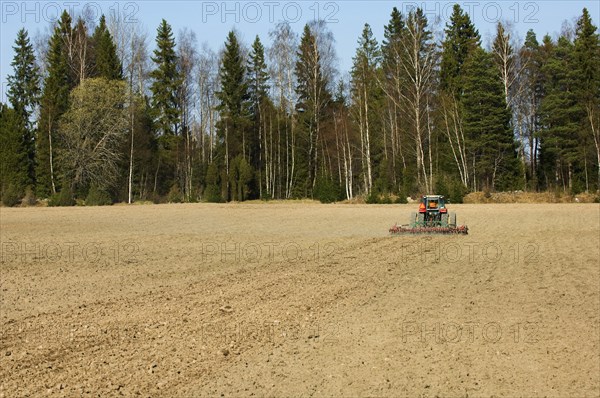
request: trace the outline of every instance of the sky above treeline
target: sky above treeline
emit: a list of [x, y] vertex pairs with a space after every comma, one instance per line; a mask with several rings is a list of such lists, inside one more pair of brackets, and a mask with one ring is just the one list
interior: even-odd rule
[[[139, 25], [148, 33], [150, 49], [153, 49], [156, 29], [163, 18], [171, 25], [176, 36], [181, 29], [188, 28], [196, 33], [199, 44], [205, 43], [216, 52], [223, 46], [227, 34], [233, 27], [239, 32], [244, 43], [250, 44], [257, 34], [266, 46], [270, 45], [268, 33], [280, 21], [288, 21], [297, 33], [301, 33], [304, 24], [313, 19], [323, 19], [335, 36], [338, 68], [342, 74], [350, 70], [358, 39], [365, 23], [369, 23], [378, 41], [382, 41], [384, 26], [388, 23], [392, 8], [396, 7], [405, 14], [415, 7], [423, 8], [434, 31], [440, 35], [449, 19], [454, 2], [436, 1], [241, 1], [85, 1], [60, 1], [1, 1], [0, 56], [0, 76], [2, 84], [1, 101], [6, 102], [7, 76], [13, 72], [10, 64], [14, 55], [12, 47], [18, 30], [25, 27], [33, 41], [35, 37], [47, 33], [64, 9], [76, 16], [84, 13], [94, 16], [117, 14], [124, 16], [126, 22]], [[581, 14], [583, 8], [587, 7], [596, 27], [600, 19], [600, 1], [510, 1], [462, 1], [457, 3], [470, 15], [481, 35], [485, 48], [493, 40], [496, 25], [499, 21], [510, 24], [521, 40], [529, 29], [534, 29], [539, 39], [547, 33], [556, 38], [565, 23], [573, 24]]]

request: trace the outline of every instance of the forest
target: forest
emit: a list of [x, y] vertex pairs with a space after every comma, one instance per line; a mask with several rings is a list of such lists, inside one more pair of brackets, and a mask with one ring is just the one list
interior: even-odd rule
[[379, 41], [366, 23], [357, 43], [350, 72], [337, 70], [335, 40], [326, 23], [314, 19], [298, 33], [285, 21], [273, 26], [267, 38], [256, 37], [251, 43], [243, 43], [234, 29], [217, 51], [199, 42], [193, 30], [183, 29], [176, 35], [164, 18], [151, 39], [137, 26], [113, 17], [93, 21], [63, 13], [44, 40], [33, 40], [23, 28], [14, 41], [6, 104], [0, 104], [0, 169], [2, 201], [5, 207], [47, 199], [49, 205], [104, 205], [121, 202], [210, 202], [310, 198], [326, 202], [363, 198], [368, 203], [404, 202], [408, 196], [429, 193], [444, 194], [457, 204], [468, 192], [553, 191], [565, 193], [596, 192], [600, 189], [600, 46], [597, 28], [585, 8], [573, 26], [563, 27], [558, 37], [538, 36], [530, 29], [522, 42], [508, 24], [498, 23], [494, 39], [486, 49], [476, 26], [458, 4], [441, 32], [436, 32], [420, 8], [404, 14], [394, 7]]

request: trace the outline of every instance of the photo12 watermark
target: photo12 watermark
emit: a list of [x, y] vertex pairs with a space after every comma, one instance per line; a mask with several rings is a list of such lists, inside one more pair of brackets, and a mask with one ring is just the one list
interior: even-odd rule
[[520, 243], [502, 244], [494, 241], [486, 242], [453, 242], [433, 243], [426, 241], [403, 244], [400, 248], [398, 255], [399, 264], [408, 264], [414, 262], [418, 262], [422, 264], [444, 262], [466, 264], [495, 264], [500, 263], [525, 264], [536, 264], [539, 260], [539, 245], [534, 243]]
[[[201, 23], [217, 22], [224, 23], [276, 23], [282, 21], [292, 23], [309, 20], [321, 20], [327, 23], [339, 23], [342, 16], [343, 7], [349, 5], [343, 1], [243, 1], [204, 1], [195, 3], [201, 7]], [[419, 8], [430, 21], [438, 20], [444, 23], [449, 23], [452, 14], [454, 5], [458, 4], [472, 19], [481, 19], [490, 23], [497, 23], [503, 21], [510, 21], [516, 23], [539, 23], [540, 2], [526, 1], [521, 2], [511, 1], [466, 1], [460, 2], [434, 1], [410, 1], [394, 2], [377, 2], [381, 6], [397, 7], [403, 14], [407, 15]], [[364, 3], [364, 7], [371, 9], [373, 5]], [[355, 6], [362, 6], [358, 3], [351, 8], [355, 11]]]
[[503, 324], [499, 322], [456, 322], [452, 321], [444, 322], [419, 322], [409, 321], [400, 323], [400, 335], [402, 343], [406, 344], [415, 343], [422, 344], [497, 343], [504, 342], [530, 344], [538, 343], [539, 339], [539, 331], [540, 327], [538, 323], [526, 321], [508, 324]]
[[539, 23], [540, 2], [528, 1], [460, 1], [456, 2], [438, 1], [403, 1], [398, 8], [402, 13], [407, 14], [415, 11], [418, 7], [422, 10], [424, 15], [431, 21], [439, 20], [445, 24], [450, 22], [454, 6], [459, 5], [472, 20], [482, 20], [489, 23], [496, 23], [504, 21], [509, 21], [515, 23]]
[[50, 264], [54, 263], [83, 264], [91, 263], [96, 264], [127, 264], [136, 262], [140, 250], [138, 244], [130, 241], [96, 242], [27, 242], [7, 241], [0, 244], [0, 260], [2, 264]]
[[134, 1], [119, 2], [115, 1], [88, 1], [84, 2], [74, 1], [2, 1], [0, 5], [1, 17], [2, 24], [17, 21], [22, 24], [37, 23], [47, 22], [52, 24], [60, 20], [62, 14], [66, 11], [72, 16], [78, 15], [82, 15], [91, 20], [97, 21], [103, 14], [107, 17], [122, 18], [124, 23], [139, 23], [140, 2]]
[[[369, 10], [373, 8], [373, 4], [359, 3], [349, 4], [343, 1], [188, 1], [176, 0], [169, 3], [171, 7], [179, 3], [189, 11], [199, 16], [198, 21], [203, 24], [213, 23], [234, 24], [246, 23], [253, 24], [273, 24], [281, 22], [294, 23], [319, 20], [329, 24], [341, 23], [344, 8], [355, 12], [363, 7]], [[22, 24], [47, 22], [52, 23], [57, 22], [65, 10], [71, 15], [83, 15], [95, 21], [102, 15], [122, 18], [125, 23], [138, 23], [141, 17], [140, 10], [143, 5], [143, 1], [1, 1], [1, 23], [17, 21]], [[405, 1], [397, 2], [388, 1], [376, 3], [382, 7], [397, 7], [405, 16], [419, 8], [430, 21], [439, 21], [445, 24], [450, 21], [454, 5], [458, 4], [473, 20], [483, 20], [490, 23], [509, 21], [516, 23], [540, 23], [540, 2], [528, 1], [464, 1], [458, 2], [436, 1]]]
[[340, 2], [335, 2], [331, 1], [321, 2], [285, 1], [286, 2], [270, 1], [259, 2], [247, 1], [204, 1], [200, 3], [201, 9], [201, 19], [203, 23], [213, 22], [230, 23], [277, 23], [282, 21], [290, 23], [294, 23], [305, 20], [322, 20], [327, 23], [339, 23]]
[[332, 242], [316, 242], [308, 244], [302, 244], [293, 241], [283, 242], [260, 242], [210, 241], [200, 243], [200, 250], [199, 257], [202, 263], [215, 262], [225, 263], [229, 264], [234, 263], [242, 263], [251, 264], [280, 262], [291, 263], [297, 263], [305, 261], [312, 262], [318, 262], [329, 258], [333, 258], [339, 251], [338, 245]]

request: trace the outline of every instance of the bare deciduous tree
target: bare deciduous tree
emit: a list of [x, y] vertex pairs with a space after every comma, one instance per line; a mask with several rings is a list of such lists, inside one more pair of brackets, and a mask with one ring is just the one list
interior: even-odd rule
[[216, 144], [216, 122], [217, 118], [215, 93], [218, 89], [218, 72], [219, 60], [217, 54], [209, 47], [207, 43], [203, 43], [198, 58], [197, 69], [198, 111], [198, 118], [196, 138], [200, 143], [201, 151], [201, 158], [203, 163], [212, 163], [214, 151]]
[[179, 88], [178, 98], [180, 103], [181, 115], [181, 130], [183, 135], [184, 147], [183, 161], [178, 162], [179, 164], [178, 168], [182, 169], [183, 188], [183, 193], [188, 201], [192, 199], [193, 189], [192, 183], [193, 179], [195, 142], [193, 137], [192, 124], [197, 101], [196, 78], [195, 74], [197, 65], [199, 58], [196, 50], [197, 44], [197, 39], [195, 33], [186, 28], [179, 32], [179, 42], [177, 47], [178, 55], [179, 70], [182, 82]]
[[[285, 120], [285, 139], [285, 179], [284, 198], [290, 198], [294, 187], [296, 168], [296, 120], [294, 108], [297, 98], [294, 88], [296, 84], [295, 79], [294, 68], [298, 44], [298, 37], [287, 22], [281, 22], [269, 34], [272, 44], [268, 52], [271, 59], [271, 66], [270, 70], [275, 102], [278, 112], [278, 117]], [[263, 144], [261, 139], [261, 154], [263, 151]]]
[[[403, 104], [412, 123], [412, 134], [415, 146], [416, 158], [416, 163], [418, 174], [417, 182], [423, 184], [425, 191], [429, 192], [433, 185], [431, 148], [427, 146], [431, 144], [430, 115], [431, 109], [429, 104], [436, 71], [437, 59], [436, 45], [432, 39], [432, 35], [427, 26], [427, 19], [420, 8], [408, 15], [407, 22], [406, 37], [402, 40], [403, 54], [400, 61], [407, 80], [406, 92], [402, 93]], [[426, 150], [428, 153], [428, 165], [426, 165]]]
[[117, 53], [123, 65], [124, 76], [128, 84], [129, 124], [130, 139], [128, 173], [128, 203], [132, 204], [133, 198], [134, 163], [136, 114], [143, 105], [139, 99], [146, 93], [146, 80], [149, 68], [148, 65], [147, 36], [140, 24], [126, 23], [126, 15], [119, 15], [112, 12], [108, 24], [108, 28], [115, 43], [117, 48]]

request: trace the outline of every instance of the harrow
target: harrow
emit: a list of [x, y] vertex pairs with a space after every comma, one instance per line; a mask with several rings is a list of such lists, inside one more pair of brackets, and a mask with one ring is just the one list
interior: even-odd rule
[[394, 235], [409, 234], [468, 234], [468, 227], [465, 225], [458, 225], [456, 221], [456, 213], [449, 213], [445, 205], [445, 200], [444, 196], [438, 195], [427, 195], [422, 197], [419, 207], [419, 212], [411, 214], [408, 224], [399, 225], [397, 223], [389, 229], [390, 234]]
[[450, 226], [446, 227], [438, 226], [422, 226], [400, 225], [396, 224], [390, 228], [389, 231], [392, 235], [409, 234], [468, 234], [468, 227], [463, 225], [457, 226]]

